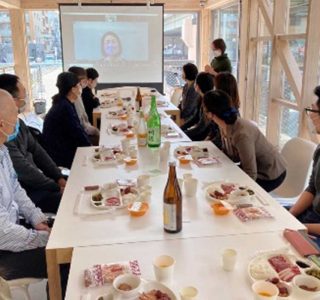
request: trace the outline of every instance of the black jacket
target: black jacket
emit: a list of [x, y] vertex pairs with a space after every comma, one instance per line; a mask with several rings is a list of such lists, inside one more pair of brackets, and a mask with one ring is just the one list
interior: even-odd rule
[[20, 127], [18, 135], [15, 140], [6, 143], [13, 165], [18, 177], [20, 184], [28, 191], [40, 190], [59, 191], [60, 188], [56, 181], [62, 177], [60, 170], [47, 153], [33, 136], [28, 128], [22, 120], [19, 120], [20, 124]]
[[87, 87], [83, 89], [82, 94], [82, 98], [85, 109], [86, 112], [90, 123], [93, 124], [93, 109], [99, 106], [100, 104], [99, 100], [92, 92], [91, 88]]
[[193, 84], [190, 86], [186, 83], [183, 88], [182, 96], [182, 100], [179, 106], [179, 107], [181, 111], [181, 118], [185, 120], [186, 121], [190, 119], [195, 113], [198, 108], [198, 106], [200, 95], [196, 92]]
[[77, 148], [83, 146], [90, 146], [91, 144], [87, 135], [84, 129], [81, 125], [73, 103], [71, 103], [66, 97], [62, 97], [54, 103], [45, 118], [43, 130], [43, 143], [50, 156], [51, 156], [58, 166], [70, 168], [72, 164]]

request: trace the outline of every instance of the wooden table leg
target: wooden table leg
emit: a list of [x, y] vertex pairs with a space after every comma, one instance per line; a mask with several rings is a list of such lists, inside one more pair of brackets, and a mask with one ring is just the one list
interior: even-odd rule
[[48, 275], [49, 293], [50, 300], [62, 300], [62, 294], [60, 276], [60, 270], [57, 258], [57, 250], [53, 249], [49, 249], [51, 250], [46, 250], [47, 271]]

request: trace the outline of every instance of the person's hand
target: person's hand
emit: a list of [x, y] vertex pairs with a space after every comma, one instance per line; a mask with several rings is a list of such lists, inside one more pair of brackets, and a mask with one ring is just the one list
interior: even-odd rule
[[60, 187], [60, 191], [63, 192], [65, 188], [66, 184], [66, 180], [64, 178], [60, 178], [57, 183], [58, 183], [59, 187]]
[[51, 231], [51, 230], [48, 225], [49, 224], [47, 224], [43, 222], [41, 223], [40, 223], [34, 226], [35, 229], [39, 231], [46, 231], [50, 233]]

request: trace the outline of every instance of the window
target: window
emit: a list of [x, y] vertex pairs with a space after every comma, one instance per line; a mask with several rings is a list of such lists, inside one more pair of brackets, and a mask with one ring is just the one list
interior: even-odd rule
[[231, 61], [233, 74], [237, 77], [238, 67], [238, 58], [239, 38], [240, 6], [237, 0], [237, 3], [229, 6], [212, 11], [212, 40], [218, 38], [223, 38], [226, 43], [227, 47], [227, 53]]
[[57, 91], [55, 85], [57, 76], [62, 70], [62, 64], [61, 41], [60, 36], [59, 13], [56, 11], [26, 11], [25, 15], [28, 46], [29, 63], [30, 69], [32, 93], [33, 99], [45, 99], [47, 102], [47, 110], [51, 105], [51, 98]]
[[13, 67], [14, 61], [13, 53], [12, 40], [10, 17], [9, 13], [6, 11], [0, 11], [0, 73], [14, 73]]
[[164, 15], [164, 80], [165, 92], [170, 94], [174, 87], [185, 85], [181, 77], [183, 65], [189, 62], [197, 64], [198, 58], [198, 13], [170, 13]]

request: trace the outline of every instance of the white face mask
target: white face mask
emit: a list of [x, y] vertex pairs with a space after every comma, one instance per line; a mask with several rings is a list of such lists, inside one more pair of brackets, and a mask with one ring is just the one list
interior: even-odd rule
[[213, 50], [213, 53], [214, 57], [218, 57], [222, 55], [222, 54], [221, 50]]

